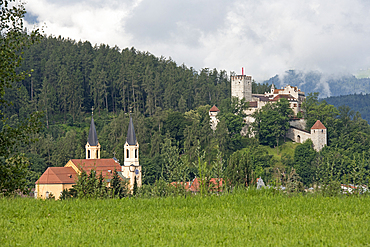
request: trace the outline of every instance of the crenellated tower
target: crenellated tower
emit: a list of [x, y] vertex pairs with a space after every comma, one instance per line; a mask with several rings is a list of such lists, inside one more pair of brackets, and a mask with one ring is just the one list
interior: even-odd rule
[[236, 97], [240, 100], [244, 98], [248, 102], [252, 101], [252, 78], [251, 76], [241, 75], [234, 75], [236, 76], [231, 76], [231, 95], [232, 97]]

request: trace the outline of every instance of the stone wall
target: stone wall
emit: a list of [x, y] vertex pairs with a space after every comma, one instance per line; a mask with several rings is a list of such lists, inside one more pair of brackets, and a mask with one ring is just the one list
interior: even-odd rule
[[239, 99], [243, 99], [244, 97], [247, 102], [252, 101], [252, 78], [251, 76], [241, 75], [237, 75], [235, 76], [231, 76], [231, 95], [232, 97], [236, 97]]
[[291, 127], [287, 132], [286, 137], [287, 137], [295, 142], [299, 143], [303, 143], [304, 142], [308, 139], [311, 139], [311, 134], [307, 131], [302, 130], [294, 127]]
[[327, 145], [327, 130], [325, 129], [311, 129], [311, 139], [313, 143], [313, 147], [316, 151], [320, 151], [323, 147]]

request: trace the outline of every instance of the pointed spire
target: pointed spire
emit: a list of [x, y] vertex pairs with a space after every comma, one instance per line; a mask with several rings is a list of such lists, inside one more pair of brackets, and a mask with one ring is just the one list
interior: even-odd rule
[[130, 118], [129, 125], [128, 129], [127, 138], [126, 140], [129, 145], [136, 145], [137, 142], [135, 132], [133, 123], [132, 118], [130, 113]]
[[89, 132], [88, 141], [89, 145], [92, 146], [97, 146], [98, 144], [98, 139], [96, 130], [93, 118], [92, 116], [91, 123]]

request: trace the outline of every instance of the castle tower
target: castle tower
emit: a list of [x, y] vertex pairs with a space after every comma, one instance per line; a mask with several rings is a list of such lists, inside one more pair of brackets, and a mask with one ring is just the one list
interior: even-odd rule
[[231, 95], [232, 97], [236, 97], [240, 100], [244, 98], [248, 102], [252, 101], [252, 78], [251, 76], [241, 75], [237, 75], [235, 76], [231, 76]]
[[100, 147], [101, 149], [100, 142], [99, 144], [95, 126], [93, 116], [92, 116], [90, 128], [88, 138], [87, 144], [85, 145], [86, 153], [86, 159], [100, 159]]
[[317, 120], [315, 124], [312, 126], [311, 131], [311, 139], [313, 143], [313, 148], [318, 152], [325, 146], [327, 145], [327, 130], [320, 120]]
[[220, 111], [215, 105], [209, 110], [210, 122], [211, 128], [214, 132], [216, 130], [217, 126], [217, 125], [219, 121], [217, 118], [217, 116]]
[[124, 161], [122, 167], [121, 165], [122, 171], [122, 175], [130, 180], [130, 188], [133, 189], [135, 178], [136, 178], [137, 185], [140, 187], [142, 183], [142, 168], [139, 164], [139, 145], [136, 138], [134, 127], [131, 115], [130, 116], [130, 117], [127, 135], [126, 142], [124, 146]]

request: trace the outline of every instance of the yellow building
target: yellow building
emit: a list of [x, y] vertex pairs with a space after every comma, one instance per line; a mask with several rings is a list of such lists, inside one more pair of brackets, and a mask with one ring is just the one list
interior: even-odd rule
[[61, 194], [64, 189], [70, 189], [76, 182], [78, 176], [83, 170], [89, 174], [91, 170], [95, 170], [97, 174], [102, 174], [109, 187], [114, 171], [116, 170], [121, 178], [129, 181], [130, 189], [132, 190], [136, 179], [138, 187], [142, 185], [142, 169], [139, 163], [139, 145], [136, 138], [133, 122], [130, 115], [130, 119], [126, 141], [124, 148], [124, 161], [122, 166], [116, 158], [106, 159], [100, 159], [101, 147], [99, 143], [93, 117], [92, 117], [87, 144], [85, 145], [86, 153], [86, 159], [70, 159], [64, 167], [49, 167], [36, 182], [35, 189], [35, 198], [40, 198], [45, 199], [53, 195], [58, 200]]

